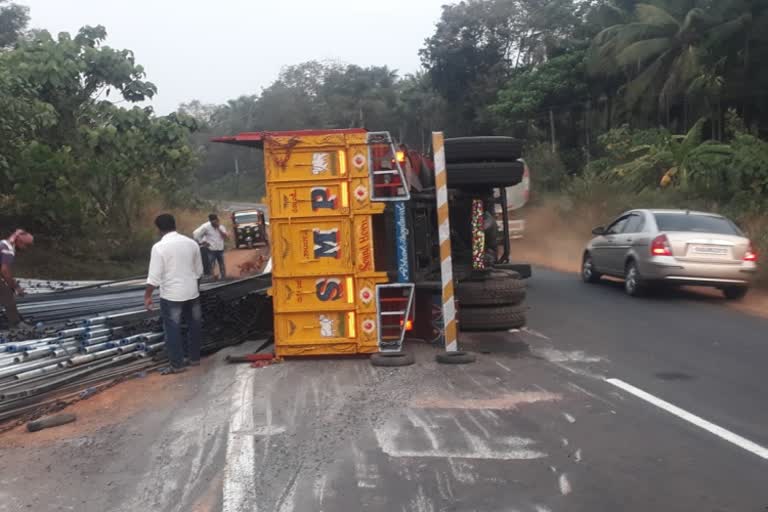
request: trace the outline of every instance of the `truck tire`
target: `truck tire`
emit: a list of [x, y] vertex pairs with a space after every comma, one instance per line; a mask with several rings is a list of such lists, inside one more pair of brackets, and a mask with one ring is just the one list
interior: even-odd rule
[[522, 303], [526, 296], [526, 283], [519, 278], [519, 273], [496, 270], [492, 270], [483, 280], [468, 280], [459, 283], [456, 290], [456, 297], [461, 307], [516, 305]]
[[532, 276], [532, 268], [530, 264], [516, 263], [497, 264], [499, 263], [493, 265], [494, 269], [504, 270], [509, 271], [513, 271], [519, 275], [518, 279], [530, 279]]
[[448, 186], [454, 188], [466, 186], [481, 186], [495, 188], [515, 186], [522, 182], [524, 173], [524, 163], [517, 161], [512, 162], [492, 162], [447, 164], [447, 176]]
[[510, 137], [490, 136], [488, 137], [473, 137], [451, 138], [445, 140], [446, 162], [452, 164], [480, 162], [514, 162], [522, 156], [522, 142]]
[[460, 307], [458, 314], [459, 326], [460, 330], [467, 332], [478, 331], [506, 331], [512, 329], [518, 329], [524, 327], [527, 322], [526, 314], [527, 308], [519, 305], [513, 306], [506, 305], [495, 307]]
[[459, 351], [454, 352], [441, 352], [436, 355], [436, 361], [440, 364], [457, 365], [474, 363], [476, 360], [476, 356], [467, 352]]
[[415, 364], [415, 359], [412, 353], [408, 352], [383, 352], [379, 353], [371, 354], [370, 361], [373, 366], [384, 367], [396, 367], [409, 366]]

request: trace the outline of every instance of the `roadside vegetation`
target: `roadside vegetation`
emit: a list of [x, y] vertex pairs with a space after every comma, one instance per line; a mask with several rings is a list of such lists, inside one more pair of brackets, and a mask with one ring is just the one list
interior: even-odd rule
[[714, 210], [732, 216], [751, 236], [763, 257], [768, 253], [768, 70], [761, 64], [768, 55], [768, 0], [467, 0], [444, 6], [439, 21], [419, 52], [423, 69], [406, 75], [384, 65], [364, 67], [337, 62], [310, 61], [286, 66], [271, 85], [218, 106], [191, 100], [167, 117], [130, 105], [153, 96], [155, 89], [129, 51], [113, 50], [104, 45], [105, 29], [85, 27], [78, 35], [54, 37], [43, 31], [27, 30], [25, 10], [3, 0], [0, 64], [0, 216], [22, 220], [57, 244], [72, 237], [87, 237], [114, 248], [85, 250], [133, 260], [151, 237], [142, 229], [145, 203], [192, 206], [197, 198], [259, 201], [264, 194], [263, 163], [259, 152], [209, 143], [211, 137], [243, 131], [359, 127], [389, 131], [408, 145], [429, 153], [431, 130], [443, 130], [450, 136], [500, 134], [525, 139], [534, 181], [534, 206], [557, 205], [554, 212], [566, 219], [595, 217], [601, 224], [624, 208], [652, 206]]
[[136, 274], [137, 260], [143, 263], [152, 235], [146, 222], [147, 205], [157, 202], [170, 206], [189, 202], [196, 155], [189, 139], [197, 124], [193, 118], [178, 113], [157, 117], [150, 108], [138, 106], [157, 92], [130, 50], [117, 50], [105, 45], [105, 27], [84, 27], [76, 34], [51, 34], [43, 30], [28, 30], [27, 8], [0, 1], [0, 225], [6, 232], [20, 225], [36, 234], [38, 243], [23, 265], [46, 261], [46, 265], [34, 267], [34, 275], [64, 277], [93, 277], [101, 271], [113, 276]]

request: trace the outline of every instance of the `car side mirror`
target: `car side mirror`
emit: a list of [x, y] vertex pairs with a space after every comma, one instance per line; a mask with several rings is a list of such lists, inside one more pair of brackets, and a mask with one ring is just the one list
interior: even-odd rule
[[592, 230], [592, 234], [597, 236], [601, 236], [606, 234], [606, 232], [607, 232], [605, 227], [599, 226], [601, 227], [597, 227]]

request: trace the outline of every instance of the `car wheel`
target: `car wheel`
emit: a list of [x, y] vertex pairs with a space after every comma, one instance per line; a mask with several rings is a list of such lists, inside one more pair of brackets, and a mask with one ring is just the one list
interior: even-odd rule
[[582, 266], [582, 271], [581, 273], [583, 281], [587, 283], [596, 283], [600, 281], [601, 275], [595, 270], [594, 263], [592, 256], [588, 253], [584, 255]]
[[746, 286], [731, 286], [723, 289], [724, 296], [729, 300], [740, 300], [744, 298], [747, 294], [750, 289]]
[[645, 290], [645, 284], [643, 281], [636, 263], [634, 261], [630, 261], [626, 266], [625, 277], [625, 290], [628, 295], [634, 297], [641, 296]]

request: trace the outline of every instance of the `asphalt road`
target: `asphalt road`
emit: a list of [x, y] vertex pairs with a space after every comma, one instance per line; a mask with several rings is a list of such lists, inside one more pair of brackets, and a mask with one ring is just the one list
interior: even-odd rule
[[[765, 511], [768, 507], [768, 452], [766, 399], [768, 387], [762, 368], [768, 356], [768, 320], [746, 316], [718, 302], [688, 294], [640, 300], [626, 298], [616, 285], [584, 286], [574, 276], [538, 270], [530, 286], [530, 328], [524, 332], [463, 336], [464, 346], [480, 353], [477, 364], [461, 367], [437, 366], [432, 347], [413, 345], [418, 364], [404, 369], [373, 369], [366, 360], [292, 361], [258, 370], [225, 365], [223, 352], [186, 375], [125, 384], [82, 411], [78, 422], [37, 437], [17, 431], [0, 438], [0, 511], [276, 511], [534, 512], [581, 511]], [[100, 421], [89, 421], [96, 410]]]

